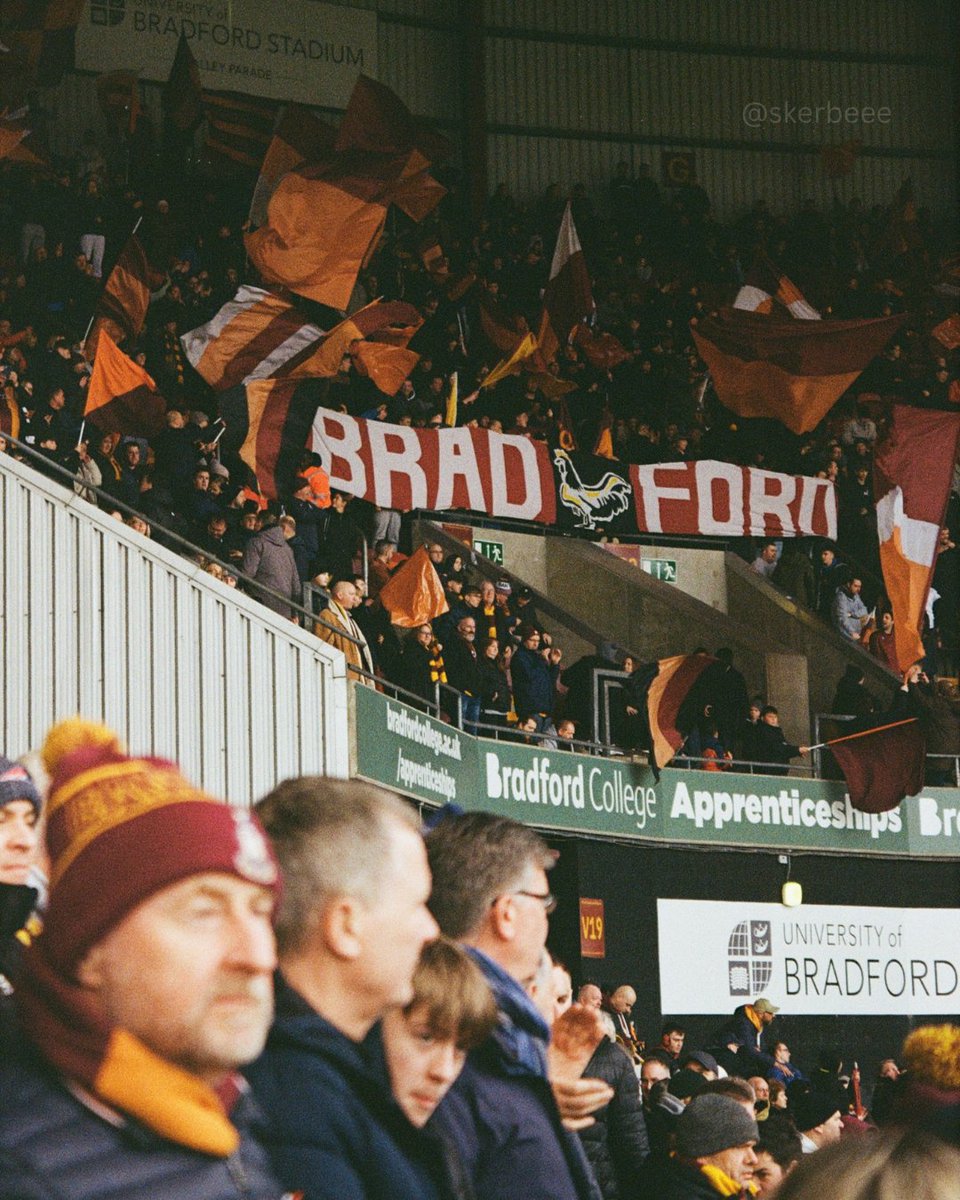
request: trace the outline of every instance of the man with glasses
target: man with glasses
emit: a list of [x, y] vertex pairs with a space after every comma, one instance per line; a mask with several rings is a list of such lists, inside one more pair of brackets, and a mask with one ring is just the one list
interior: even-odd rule
[[[442, 1135], [456, 1144], [477, 1195], [492, 1200], [523, 1196], [525, 1200], [583, 1200], [596, 1195], [596, 1185], [578, 1140], [564, 1128], [563, 1118], [583, 1118], [590, 1109], [576, 1108], [578, 1097], [596, 1087], [591, 1080], [550, 1087], [547, 1052], [550, 1030], [525, 991], [538, 972], [547, 937], [549, 915], [557, 905], [546, 876], [556, 857], [536, 832], [516, 822], [484, 812], [443, 819], [426, 837], [433, 882], [430, 907], [443, 933], [463, 944], [480, 967], [496, 998], [499, 1014], [498, 1028], [482, 1046], [471, 1052], [461, 1076], [437, 1110], [434, 1121]], [[609, 1089], [599, 1104], [608, 1102], [612, 1093]]]

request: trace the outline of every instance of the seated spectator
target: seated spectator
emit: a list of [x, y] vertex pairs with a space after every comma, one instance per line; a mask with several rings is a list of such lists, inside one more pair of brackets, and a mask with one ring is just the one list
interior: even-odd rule
[[415, 816], [397, 797], [365, 784], [308, 777], [285, 781], [256, 806], [279, 859], [286, 883], [276, 923], [280, 959], [275, 1017], [263, 1055], [245, 1072], [270, 1123], [264, 1138], [276, 1171], [287, 1188], [313, 1200], [380, 1195], [421, 1200], [443, 1195], [437, 1157], [393, 1102], [377, 1023], [389, 1010], [410, 1004], [414, 996], [412, 981], [423, 946], [436, 936], [437, 927], [426, 906], [431, 878]]
[[197, 792], [170, 762], [129, 757], [108, 729], [73, 719], [50, 730], [42, 755], [51, 779], [49, 841], [52, 881], [43, 934], [26, 954], [19, 995], [24, 1022], [19, 1038], [0, 1067], [0, 1189], [8, 1196], [102, 1196], [104, 1187], [118, 1195], [164, 1198], [236, 1196], [239, 1178], [251, 1199], [274, 1200], [282, 1190], [252, 1132], [254, 1109], [235, 1072], [260, 1054], [270, 1022], [276, 950], [271, 920], [279, 892], [279, 872], [259, 824], [250, 813]]

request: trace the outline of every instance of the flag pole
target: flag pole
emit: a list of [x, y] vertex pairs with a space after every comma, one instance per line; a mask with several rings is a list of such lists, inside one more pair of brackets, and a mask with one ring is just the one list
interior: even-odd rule
[[917, 722], [918, 718], [912, 717], [898, 721], [892, 722], [883, 725], [819, 743], [807, 748], [810, 752], [816, 750], [826, 748], [839, 743], [844, 742], [893, 728]]
[[81, 425], [77, 439], [77, 448], [79, 448], [83, 441], [83, 436], [85, 429], [86, 420], [84, 416]]

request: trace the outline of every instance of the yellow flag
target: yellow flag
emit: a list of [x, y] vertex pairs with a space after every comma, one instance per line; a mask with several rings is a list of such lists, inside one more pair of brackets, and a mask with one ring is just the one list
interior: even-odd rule
[[528, 332], [524, 337], [510, 356], [497, 364], [479, 386], [484, 387], [491, 387], [509, 375], [514, 373], [521, 362], [532, 355], [537, 350], [537, 342], [535, 336]]
[[446, 403], [445, 418], [445, 424], [449, 427], [453, 427], [457, 425], [458, 405], [458, 372], [452, 372], [450, 382], [450, 388]]

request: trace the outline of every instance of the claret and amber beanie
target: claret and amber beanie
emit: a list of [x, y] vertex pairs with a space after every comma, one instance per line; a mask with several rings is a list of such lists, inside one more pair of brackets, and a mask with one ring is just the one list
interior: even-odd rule
[[50, 893], [43, 937], [50, 962], [63, 972], [71, 972], [89, 949], [139, 903], [171, 884], [199, 873], [222, 872], [280, 891], [279, 867], [257, 818], [247, 810], [234, 808], [194, 788], [171, 761], [128, 755], [113, 732], [102, 725], [71, 718], [50, 730], [41, 754], [51, 779], [47, 805], [47, 841], [50, 858]]

